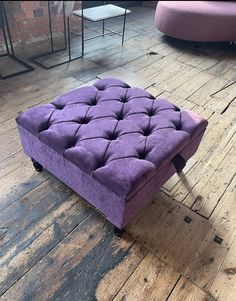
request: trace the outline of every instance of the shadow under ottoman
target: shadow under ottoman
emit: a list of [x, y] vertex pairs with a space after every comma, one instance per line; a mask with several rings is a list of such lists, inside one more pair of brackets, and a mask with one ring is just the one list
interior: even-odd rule
[[142, 207], [152, 200], [155, 194], [166, 181], [176, 172], [180, 172], [184, 167], [187, 160], [196, 152], [207, 125], [207, 121], [190, 110], [181, 110], [166, 100], [154, 97], [142, 89], [131, 87], [119, 80], [112, 78], [98, 80], [94, 85], [76, 89], [56, 98], [51, 104], [39, 105], [30, 109], [18, 116], [16, 120], [24, 152], [35, 161], [34, 165], [40, 171], [41, 165], [71, 188], [98, 210], [113, 224], [119, 229], [123, 229]]

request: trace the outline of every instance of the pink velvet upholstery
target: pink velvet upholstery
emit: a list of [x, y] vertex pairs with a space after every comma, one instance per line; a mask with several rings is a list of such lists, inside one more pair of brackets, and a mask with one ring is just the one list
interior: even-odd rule
[[169, 36], [185, 40], [202, 42], [213, 41], [236, 41], [236, 1], [159, 1], [156, 9], [155, 22], [157, 28], [162, 32]]

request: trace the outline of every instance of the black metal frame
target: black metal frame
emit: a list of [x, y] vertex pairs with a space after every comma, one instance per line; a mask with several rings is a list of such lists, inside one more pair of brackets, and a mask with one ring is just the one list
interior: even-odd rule
[[[112, 19], [117, 17], [108, 18], [104, 20], [100, 20], [103, 24], [102, 30], [102, 34], [96, 35], [96, 36], [85, 39], [84, 28], [84, 21], [85, 19], [83, 13], [84, 9], [83, 6], [83, 2], [82, 0], [81, 17], [81, 28], [82, 26], [81, 35], [82, 40], [81, 51], [81, 55], [80, 55], [72, 59], [71, 52], [71, 40], [70, 21], [70, 17], [65, 17], [65, 4], [63, 0], [63, 11], [64, 29], [64, 33], [65, 47], [58, 50], [54, 50], [53, 36], [52, 31], [52, 23], [51, 14], [50, 1], [48, 1], [49, 30], [51, 47], [51, 51], [31, 58], [31, 61], [40, 67], [47, 70], [81, 58], [84, 56], [84, 43], [89, 40], [103, 36], [112, 34], [117, 35], [122, 37], [122, 46], [124, 42], [127, 9], [125, 8], [123, 24], [122, 34], [111, 30], [105, 27], [105, 20]], [[56, 63], [48, 66], [43, 63], [37, 60], [41, 58], [47, 57], [56, 53], [67, 50], [68, 47], [68, 59], [60, 63]], [[93, 22], [95, 21], [88, 20], [88, 21]], [[106, 30], [109, 33], [105, 33]], [[103, 2], [106, 4], [106, 1]]]
[[[111, 30], [106, 28], [105, 25], [105, 20], [114, 19], [113, 18], [121, 17], [122, 16], [117, 16], [109, 18], [104, 19], [104, 20], [94, 21], [92, 21], [88, 19], [86, 19], [87, 21], [95, 23], [96, 22], [100, 22], [102, 21], [102, 34], [97, 35], [86, 39], [84, 39], [84, 26], [83, 9], [83, 0], [82, 3], [82, 9], [81, 7], [82, 14], [81, 19], [82, 17], [82, 43], [84, 44], [85, 40], [86, 41], [100, 37], [104, 37], [106, 35], [117, 35], [122, 37], [122, 47], [124, 43], [125, 29], [127, 12], [127, 8], [124, 8], [125, 10], [123, 22], [123, 25], [122, 34]], [[102, 1], [105, 3], [102, 5], [106, 5], [106, 1]], [[82, 56], [84, 55], [84, 51], [83, 49]], [[105, 33], [105, 30], [109, 32], [107, 33]]]
[[[4, 41], [6, 48], [6, 53], [0, 55], [0, 57], [9, 57], [13, 60], [21, 65], [22, 65], [27, 69], [17, 72], [4, 76], [1, 74], [0, 73], [0, 78], [3, 79], [5, 79], [22, 74], [35, 70], [34, 68], [26, 63], [15, 56], [15, 54], [11, 37], [10, 30], [6, 13], [3, 1], [0, 1], [0, 8], [2, 11], [3, 25], [1, 29], [2, 29]], [[10, 45], [8, 45], [8, 40], [9, 38], [9, 41]], [[5, 25], [6, 27], [6, 32], [5, 30]]]
[[[65, 3], [63, 0], [63, 12], [64, 32], [64, 41], [65, 45], [64, 48], [58, 50], [54, 50], [53, 38], [52, 31], [52, 23], [51, 16], [50, 1], [48, 1], [48, 6], [49, 26], [50, 39], [51, 47], [51, 51], [31, 58], [31, 61], [42, 68], [47, 70], [64, 64], [78, 59], [82, 57], [83, 55], [83, 44], [82, 47], [82, 55], [79, 56], [74, 58], [71, 57], [71, 40], [70, 23], [70, 19], [69, 15], [66, 19], [65, 10]], [[67, 50], [68, 47], [68, 58], [66, 61], [48, 66], [36, 60], [63, 51]]]

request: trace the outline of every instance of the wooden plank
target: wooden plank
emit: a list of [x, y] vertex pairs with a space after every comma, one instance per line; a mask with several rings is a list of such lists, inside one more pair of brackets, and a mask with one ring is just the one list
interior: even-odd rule
[[[220, 163], [218, 167], [208, 181], [204, 179], [201, 179], [206, 183], [202, 190], [199, 186], [197, 189], [198, 190], [197, 194], [202, 196], [197, 198], [192, 207], [193, 210], [196, 211], [202, 215], [206, 216], [210, 216], [212, 212], [216, 206], [221, 197], [224, 193], [236, 173], [236, 154], [235, 147], [232, 148], [221, 163]], [[184, 203], [189, 204], [189, 202], [186, 198]], [[222, 184], [222, 176], [224, 180]], [[193, 194], [193, 190], [191, 194]]]
[[[145, 54], [130, 62], [126, 63], [123, 67], [133, 72], [137, 73], [138, 70], [145, 68], [146, 70], [148, 69], [150, 73], [150, 71], [151, 67], [153, 63], [154, 62], [161, 58], [162, 58], [162, 56], [158, 56], [156, 59], [156, 57]], [[144, 73], [143, 76], [145, 76]]]
[[[164, 85], [163, 87], [166, 91], [171, 92], [175, 91], [177, 88], [189, 81], [193, 79], [192, 78], [200, 72], [198, 69], [191, 66], [186, 65], [186, 68], [183, 69], [183, 73], [181, 73], [181, 77], [179, 73], [176, 73], [176, 74], [172, 76], [163, 83], [159, 83], [161, 86], [161, 84]], [[181, 95], [177, 94], [180, 96], [183, 98], [183, 95]]]
[[[211, 228], [210, 222], [190, 210], [185, 210], [186, 207], [180, 211], [179, 218], [182, 222], [181, 226], [177, 230], [177, 231], [168, 245], [161, 257], [163, 261], [173, 268], [176, 272], [183, 274], [186, 269], [189, 265], [198, 249], [200, 244], [204, 238]], [[187, 217], [191, 219], [189, 223], [188, 220], [184, 221]], [[165, 232], [162, 237], [169, 233]]]
[[203, 291], [187, 279], [184, 277], [182, 275], [178, 282], [171, 294], [167, 300], [170, 301], [208, 301], [214, 301], [214, 299], [213, 299]]
[[[166, 69], [166, 63], [170, 62], [170, 60], [170, 59], [165, 57], [158, 54], [154, 55], [156, 54], [151, 55], [150, 53], [150, 55], [152, 58], [152, 64], [150, 65], [145, 65], [137, 71], [137, 73], [148, 78], [151, 77], [158, 72], [161, 72], [165, 67]], [[172, 63], [174, 61], [172, 60], [171, 60]]]
[[164, 57], [161, 61], [162, 65], [163, 67], [161, 69], [157, 68], [155, 68], [155, 65], [158, 67], [159, 67], [160, 64], [158, 64], [159, 62], [155, 64], [154, 63], [153, 70], [157, 69], [155, 73], [149, 77], [151, 78], [149, 79], [155, 80], [156, 84], [160, 83], [164, 89], [166, 87], [165, 84], [166, 81], [173, 76], [180, 73], [180, 72], [184, 72], [184, 71], [187, 66], [184, 64], [180, 62], [167, 57]]
[[217, 230], [219, 236], [223, 238], [227, 242], [228, 246], [230, 246], [236, 234], [236, 201], [235, 203], [236, 195], [236, 191], [235, 187], [236, 183], [236, 175], [232, 180], [230, 184], [224, 194], [221, 198], [217, 206], [210, 219], [214, 228]]
[[118, 50], [120, 49], [121, 50], [113, 54], [109, 55], [103, 51], [100, 56], [95, 56], [93, 52], [93, 56], [91, 59], [92, 61], [100, 66], [102, 66], [105, 68], [111, 69], [116, 67], [121, 66], [138, 58], [143, 56], [143, 51], [136, 47], [131, 47], [126, 44], [122, 47], [119, 43]]
[[138, 37], [135, 37], [126, 42], [125, 45], [137, 48], [143, 50], [147, 50], [152, 47], [156, 45], [157, 42], [156, 39], [148, 36], [143, 36], [141, 40], [139, 35]]
[[206, 119], [209, 120], [209, 119], [214, 113], [214, 111], [208, 109], [201, 106], [195, 106], [193, 110], [193, 111], [202, 116]]
[[184, 216], [188, 214], [188, 209], [180, 204], [179, 204], [163, 193], [162, 192], [156, 195], [155, 200], [143, 209], [138, 215], [127, 227], [127, 233], [152, 253], [156, 255], [160, 256], [164, 254], [169, 244], [173, 239], [175, 237], [176, 233], [181, 226], [183, 222]]
[[11, 172], [17, 170], [15, 169], [20, 168], [24, 166], [29, 160], [27, 156], [22, 152], [24, 151], [20, 151], [12, 155], [6, 159], [0, 162], [0, 179], [4, 177]]
[[[74, 193], [68, 188], [67, 188], [57, 180], [52, 177], [44, 182], [36, 188], [32, 190], [12, 204], [8, 206], [0, 212], [0, 225], [2, 228], [9, 229], [5, 235], [4, 239], [1, 240], [0, 245], [1, 247], [17, 235], [32, 223], [36, 221], [49, 213], [53, 208], [53, 207], [58, 205], [68, 197], [69, 197]], [[45, 190], [45, 195], [41, 192]], [[11, 221], [14, 220], [14, 223]]]
[[[19, 96], [13, 105], [9, 102], [5, 105], [4, 109], [0, 114], [0, 123], [4, 123], [3, 122], [16, 117], [18, 112], [26, 110], [28, 108], [43, 102], [49, 102], [55, 97], [65, 92], [74, 88], [77, 88], [82, 83], [80, 82], [74, 78], [70, 78], [69, 80], [64, 81], [60, 81], [61, 84], [59, 88], [58, 86], [59, 78], [57, 82], [56, 80], [55, 88], [52, 87], [47, 89], [48, 90], [43, 90], [37, 93], [36, 95], [27, 93], [27, 96], [21, 95], [20, 99], [19, 101]], [[14, 100], [17, 97], [13, 97]], [[11, 98], [9, 97], [9, 95], [7, 99]]]
[[[202, 176], [203, 188], [206, 183], [207, 186], [210, 180], [211, 181], [212, 177], [219, 175], [222, 171], [222, 165], [230, 167], [231, 166], [232, 166], [230, 171], [226, 177], [225, 181], [226, 185], [222, 185], [223, 187], [227, 185], [232, 177], [233, 177], [235, 172], [234, 163], [235, 158], [234, 153], [235, 155], [235, 149], [234, 144], [236, 141], [236, 126], [231, 126], [228, 130], [227, 134], [222, 138], [221, 143], [216, 145], [214, 149], [213, 153], [207, 160], [208, 164], [212, 167], [209, 169], [206, 168], [202, 173]], [[202, 188], [199, 183], [197, 184], [192, 191], [193, 195], [191, 196], [194, 196], [194, 191], [198, 191], [199, 194], [201, 192], [200, 188]], [[190, 199], [185, 201], [186, 205], [191, 203]], [[229, 178], [228, 182], [227, 182], [226, 178]]]
[[2, 135], [9, 131], [10, 131], [16, 128], [15, 118], [9, 118], [11, 119], [7, 119], [4, 123], [0, 123], [0, 135]]
[[[31, 99], [34, 97], [39, 97], [44, 93], [50, 88], [50, 85], [53, 89], [53, 86], [58, 86], [58, 82], [55, 82], [55, 78], [62, 81], [62, 86], [64, 82], [68, 82], [68, 77], [66, 78], [61, 77], [61, 73], [60, 72], [60, 76], [55, 76], [50, 77], [47, 75], [43, 78], [38, 78], [38, 76], [33, 77], [34, 81], [32, 83], [32, 74], [31, 76], [31, 80], [30, 78], [28, 82], [26, 78], [25, 78], [21, 80], [21, 86], [18, 87], [18, 89], [13, 91], [11, 90], [7, 93], [1, 98], [4, 104], [4, 109], [8, 108], [8, 107], [14, 103], [19, 104], [26, 101]], [[16, 102], [16, 98], [18, 95], [18, 102]], [[47, 86], [45, 85], [47, 82]], [[43, 88], [38, 88], [41, 87]]]
[[[149, 64], [144, 64], [142, 60], [136, 71], [135, 72], [140, 75], [148, 78], [150, 77], [158, 71], [156, 70], [160, 70], [165, 67], [163, 66], [165, 65], [163, 62], [164, 57], [157, 54], [153, 55], [150, 55], [146, 57], [146, 60], [148, 60]], [[131, 68], [128, 65], [129, 69]]]
[[2, 210], [13, 203], [18, 199], [23, 196], [30, 191], [35, 188], [47, 179], [49, 178], [49, 174], [45, 171], [41, 173], [36, 172], [33, 167], [32, 163], [29, 159], [26, 165], [21, 166], [1, 179], [0, 196], [1, 196], [0, 201], [0, 210]]
[[221, 267], [211, 288], [210, 289], [210, 293], [215, 296], [215, 300], [220, 301], [233, 301], [235, 300], [236, 282], [236, 270], [235, 266], [236, 258], [236, 240], [235, 238], [227, 255], [225, 260]]
[[[209, 120], [209, 124], [207, 128], [206, 133], [204, 136], [199, 148], [197, 152], [194, 156], [195, 159], [199, 161], [199, 164], [196, 164], [194, 168], [190, 169], [189, 173], [181, 178], [182, 181], [177, 184], [174, 188], [172, 192], [172, 196], [177, 200], [182, 202], [191, 191], [196, 184], [201, 180], [202, 173], [207, 170], [209, 165], [206, 165], [206, 163], [210, 164], [211, 161], [217, 167], [215, 160], [220, 163], [224, 158], [224, 153], [221, 154], [221, 157], [217, 158], [216, 150], [215, 146], [217, 142], [222, 140], [222, 136], [224, 137], [225, 132], [231, 125], [231, 121], [223, 118], [221, 118], [219, 122], [218, 116], [214, 114]], [[213, 131], [211, 130], [213, 127], [218, 130]]]
[[[224, 261], [229, 249], [231, 249], [231, 245], [234, 238], [236, 234], [236, 216], [235, 211], [236, 203], [235, 205], [236, 193], [235, 187], [236, 181], [236, 176], [231, 183], [227, 190], [221, 199], [221, 204], [218, 205], [219, 209], [214, 212], [210, 219], [212, 225], [212, 229], [208, 233], [199, 245], [196, 252], [192, 258], [191, 262], [183, 274], [189, 279], [197, 285], [206, 291], [210, 288], [221, 266]], [[214, 240], [216, 235], [223, 240], [221, 244], [215, 242]]]
[[222, 59], [215, 65], [207, 71], [210, 74], [217, 76], [224, 77], [224, 75], [228, 73], [229, 70], [232, 70], [233, 66], [233, 64], [234, 60], [226, 56], [226, 57]]
[[137, 300], [165, 300], [178, 280], [179, 274], [174, 272], [174, 271], [159, 259], [155, 256], [150, 253], [146, 255], [146, 256], [122, 288], [117, 295], [113, 300], [115, 301], [122, 300], [130, 301]]
[[[189, 265], [203, 239], [207, 234], [211, 228], [211, 224], [204, 218], [194, 213], [186, 207], [174, 201], [167, 196], [160, 193], [155, 202], [147, 206], [127, 228], [128, 234], [130, 235], [142, 245], [165, 262], [176, 271], [179, 273], [183, 273]], [[190, 218], [190, 224], [185, 221], [186, 217]]]
[[[100, 300], [98, 301], [112, 300], [143, 259], [147, 252], [147, 251], [137, 244], [131, 245], [131, 240], [127, 237], [121, 241], [110, 234], [104, 240], [102, 252], [98, 253], [95, 259], [90, 262], [80, 274], [74, 277], [73, 283], [69, 283], [67, 287], [62, 291], [56, 300], [75, 300], [80, 296], [82, 300]], [[87, 283], [89, 283], [90, 289], [88, 290]]]
[[[8, 229], [2, 241], [4, 245], [1, 242], [0, 277], [0, 295], [15, 283], [39, 261], [79, 224], [93, 212], [83, 202], [79, 201], [79, 197], [73, 194], [64, 192], [64, 187], [60, 184], [61, 187], [50, 187], [51, 191], [44, 184], [41, 188], [41, 192], [40, 203], [37, 204], [39, 192], [31, 193], [30, 200], [32, 203], [28, 205], [25, 213], [15, 209], [16, 212], [6, 212], [11, 219], [11, 222], [2, 228]], [[26, 196], [18, 201], [21, 202], [26, 202]], [[13, 238], [13, 233], [18, 235]], [[7, 244], [4, 240], [8, 240]], [[33, 209], [29, 210], [30, 206]], [[14, 218], [14, 225], [12, 222]]]
[[[131, 275], [135, 269], [143, 259], [147, 252], [146, 250], [141, 248], [136, 242], [129, 250], [129, 254], [127, 254], [126, 258], [114, 267], [108, 271], [98, 283], [96, 289], [96, 299], [100, 301], [106, 301], [110, 300], [115, 297], [122, 286], [127, 280]], [[129, 240], [121, 242], [122, 244], [127, 245]], [[119, 243], [118, 246], [119, 249]]]
[[234, 101], [230, 103], [230, 105], [226, 107], [226, 111], [225, 109], [223, 115], [231, 119], [234, 119], [235, 117], [236, 108], [234, 102], [235, 104], [235, 100], [232, 100]]
[[[177, 95], [172, 92], [165, 91], [159, 95], [159, 98], [163, 98], [168, 100], [177, 105], [178, 104], [180, 106], [182, 106], [182, 104], [184, 100], [185, 99]], [[157, 83], [156, 85], [158, 87], [159, 87]]]
[[180, 61], [190, 65], [194, 67], [196, 67], [202, 70], [206, 70], [211, 68], [216, 65], [219, 61], [218, 59], [209, 55], [207, 55], [204, 53], [202, 53], [201, 49], [195, 49], [190, 49], [193, 50], [189, 52], [185, 52], [177, 58]]
[[[35, 300], [47, 300], [52, 297], [57, 290], [61, 287], [62, 283], [69, 279], [71, 280], [75, 274], [75, 268], [78, 273], [87, 265], [87, 260], [80, 262], [93, 248], [102, 238], [102, 229], [105, 221], [95, 214], [90, 216], [77, 228], [76, 228], [37, 264], [14, 285], [2, 296], [2, 300], [27, 300], [31, 298]], [[39, 279], [37, 275], [42, 275]]]
[[[224, 238], [222, 235], [222, 231], [219, 231], [215, 229], [211, 229], [204, 238], [200, 241], [195, 253], [192, 257], [191, 260], [183, 273], [183, 275], [191, 281], [196, 285], [205, 291], [208, 291], [212, 284], [228, 252], [229, 248], [228, 242]], [[214, 241], [216, 235], [223, 239], [222, 245]]]
[[22, 150], [22, 146], [21, 145], [20, 140], [16, 132], [16, 130], [14, 130], [14, 134], [13, 138], [9, 138], [9, 143], [6, 139], [5, 142], [3, 139], [3, 144], [0, 145], [0, 150], [1, 154], [0, 158], [0, 162], [7, 159], [9, 157], [17, 153]]
[[96, 76], [100, 79], [108, 78], [109, 77], [113, 77], [121, 80], [125, 82], [132, 87], [139, 87], [145, 89], [154, 84], [154, 82], [145, 78], [130, 71], [122, 67], [118, 67], [110, 71], [105, 72], [98, 75]]
[[203, 86], [206, 85], [207, 87], [208, 82], [214, 77], [204, 72], [201, 72], [197, 74], [183, 84], [176, 88], [174, 91], [175, 94], [187, 99], [189, 97], [197, 91]]
[[[216, 94], [212, 95], [213, 96], [207, 99], [209, 100], [205, 103], [205, 107], [217, 111], [221, 113], [225, 111], [228, 107], [234, 100], [236, 96], [236, 85], [230, 85], [229, 87], [230, 82], [227, 82], [229, 83], [223, 85], [217, 89], [215, 90]], [[228, 87], [224, 89], [223, 89], [225, 86], [228, 86]], [[221, 88], [222, 90], [220, 91]]]
[[219, 90], [223, 87], [228, 83], [228, 81], [222, 78], [218, 77], [214, 77], [207, 83], [208, 84], [201, 87], [194, 93], [189, 97], [189, 100], [199, 105], [200, 105], [204, 106], [207, 102], [211, 101], [211, 94], [212, 94]]
[[[113, 233], [109, 224], [104, 225], [104, 220], [100, 215], [95, 212], [86, 219], [77, 227], [72, 231], [54, 248], [40, 261], [2, 296], [2, 300], [27, 300], [32, 297], [35, 300], [60, 300], [61, 297], [65, 301], [63, 294], [70, 288], [72, 296], [75, 289], [76, 298], [83, 300], [90, 300], [94, 298], [97, 285], [103, 276], [124, 260], [129, 261], [129, 254], [132, 254], [131, 259], [131, 267], [135, 268], [145, 254], [141, 251], [135, 254], [140, 258], [134, 262], [135, 251], [129, 252], [134, 242], [126, 237], [126, 241], [120, 241]], [[124, 281], [132, 271], [127, 271], [124, 276]], [[88, 289], [88, 279], [90, 279], [90, 289]], [[94, 266], [96, 266], [97, 273], [94, 272]], [[40, 273], [41, 277], [37, 277]]]
[[152, 46], [150, 49], [150, 51], [156, 52], [161, 55], [164, 56], [166, 56], [170, 58], [175, 59], [182, 54], [182, 49], [178, 49], [177, 47], [172, 47], [174, 46], [170, 44], [165, 41], [163, 41], [162, 37], [161, 37], [158, 42], [159, 42], [158, 45]]
[[152, 95], [157, 98], [158, 97], [164, 92], [161, 88], [160, 90], [156, 85], [154, 85], [149, 87], [145, 90], [147, 91]]

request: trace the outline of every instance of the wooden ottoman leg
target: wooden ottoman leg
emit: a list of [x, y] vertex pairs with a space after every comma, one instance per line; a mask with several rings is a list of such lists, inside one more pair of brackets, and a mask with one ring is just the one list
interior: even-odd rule
[[115, 226], [114, 229], [114, 233], [116, 236], [121, 238], [123, 233], [125, 232], [125, 229], [124, 228], [120, 229], [119, 228]]
[[43, 171], [43, 166], [35, 160], [33, 158], [31, 159], [33, 163], [33, 165], [36, 171], [41, 172]]

